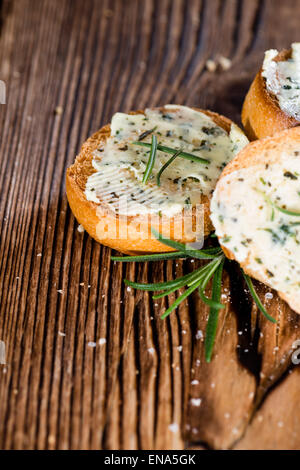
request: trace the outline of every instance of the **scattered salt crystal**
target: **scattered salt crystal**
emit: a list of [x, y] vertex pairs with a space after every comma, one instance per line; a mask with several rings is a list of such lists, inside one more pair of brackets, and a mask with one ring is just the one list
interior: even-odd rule
[[58, 331], [58, 335], [62, 337], [65, 337], [66, 335], [64, 332]]
[[271, 292], [267, 292], [265, 295], [265, 299], [272, 299], [273, 298], [273, 294]]
[[131, 287], [129, 286], [128, 285], [126, 290], [129, 292], [131, 292]]
[[224, 414], [225, 419], [229, 419], [230, 417], [230, 412], [229, 414], [228, 412]]
[[186, 330], [182, 330], [182, 334], [186, 334]]
[[58, 293], [63, 294], [63, 290], [57, 290]]
[[190, 401], [193, 406], [199, 407], [201, 405], [202, 399], [200, 398], [192, 398]]
[[178, 424], [177, 423], [173, 423], [168, 426], [168, 427], [172, 433], [174, 433], [178, 432], [179, 428]]
[[96, 347], [96, 343], [91, 341], [89, 343], [88, 341], [88, 345], [87, 343], [88, 347], [94, 347], [92, 348]]
[[63, 113], [63, 108], [61, 106], [57, 106], [55, 109], [55, 114], [60, 115]]
[[180, 353], [182, 351], [183, 347], [181, 345], [177, 347], [177, 349]]
[[191, 385], [195, 385], [199, 384], [199, 381], [196, 379], [191, 381]]
[[216, 71], [217, 67], [217, 63], [211, 59], [208, 59], [206, 62], [206, 67], [208, 71], [213, 73], [214, 72]]
[[155, 349], [152, 347], [153, 348], [148, 348], [148, 352], [153, 355], [155, 353]]
[[41, 257], [42, 255], [42, 253], [38, 253], [37, 256], [37, 257]]
[[263, 420], [263, 416], [261, 415], [259, 415], [257, 419], [259, 421], [257, 422], [262, 422]]
[[198, 330], [195, 336], [197, 340], [199, 340], [203, 338], [203, 334], [202, 330]]
[[281, 421], [277, 423], [278, 427], [283, 427], [284, 425], [285, 424]]
[[79, 284], [81, 285], [79, 286], [84, 286], [84, 282], [83, 282]]
[[215, 388], [215, 383], [211, 383], [211, 388]]
[[104, 338], [100, 338], [98, 342], [100, 344], [98, 345], [102, 345], [106, 344], [107, 340]]
[[230, 69], [232, 65], [232, 61], [230, 59], [223, 56], [220, 56], [218, 61], [221, 67], [224, 71], [226, 71]]
[[243, 333], [242, 331], [239, 331], [238, 334], [239, 335], [241, 336]]
[[233, 434], [236, 435], [239, 433], [238, 429], [237, 428], [233, 428], [232, 431]]
[[79, 225], [77, 228], [78, 232], [83, 233], [85, 231], [82, 225]]

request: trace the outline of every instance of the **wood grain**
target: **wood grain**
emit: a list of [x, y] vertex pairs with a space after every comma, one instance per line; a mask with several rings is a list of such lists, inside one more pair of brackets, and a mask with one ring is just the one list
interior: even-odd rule
[[[293, 344], [300, 336], [300, 319], [273, 293], [273, 299], [265, 298], [268, 288], [257, 286], [260, 295], [270, 313], [279, 319], [277, 327], [266, 322], [251, 303], [239, 274], [234, 267], [224, 274], [222, 295], [227, 308], [221, 313], [213, 361], [209, 365], [204, 362], [203, 343], [208, 311], [195, 294], [164, 322], [159, 316], [175, 297], [153, 301], [147, 293], [136, 292], [123, 286], [123, 278], [160, 281], [190, 271], [199, 263], [188, 261], [123, 266], [110, 261], [110, 250], [95, 243], [84, 233], [79, 233], [65, 196], [65, 172], [85, 139], [109, 120], [114, 112], [160, 105], [170, 102], [208, 108], [226, 115], [239, 123], [242, 100], [267, 48], [283, 48], [299, 38], [300, 0], [285, 0], [83, 0], [1, 0], [0, 5], [0, 78], [7, 86], [7, 105], [0, 105], [1, 138], [0, 143], [1, 224], [0, 247], [0, 339], [6, 345], [6, 364], [0, 365], [0, 449], [82, 449], [281, 448], [300, 449], [298, 369], [290, 369]], [[220, 55], [231, 58], [232, 68], [209, 73], [205, 65], [208, 58], [217, 60]]]

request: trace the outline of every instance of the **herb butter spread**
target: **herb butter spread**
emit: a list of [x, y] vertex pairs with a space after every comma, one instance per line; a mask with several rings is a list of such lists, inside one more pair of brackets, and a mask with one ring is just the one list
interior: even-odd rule
[[[112, 119], [110, 137], [94, 152], [92, 164], [96, 171], [87, 180], [85, 192], [86, 198], [97, 203], [104, 202], [110, 205], [111, 210], [119, 214], [138, 215], [154, 213], [172, 216], [180, 212], [186, 204], [193, 206], [201, 202], [201, 195], [211, 196], [222, 169], [249, 141], [236, 125], [232, 125], [230, 135], [205, 114], [187, 107], [167, 104], [163, 109], [147, 109], [144, 114], [130, 115], [117, 112]], [[181, 150], [208, 161], [203, 162], [188, 160], [179, 156], [167, 166], [160, 176], [160, 185], [157, 184], [157, 174], [170, 158], [171, 154], [158, 149], [152, 172], [146, 184], [142, 182], [149, 158], [151, 148], [134, 144], [138, 140], [150, 145], [153, 133], [157, 138], [158, 144], [177, 150]]]
[[266, 85], [269, 92], [276, 96], [280, 107], [287, 115], [300, 121], [300, 43], [295, 43], [291, 45], [292, 50], [291, 57], [284, 61], [273, 61], [278, 54], [278, 51], [273, 49], [266, 51], [263, 66], [262, 76], [266, 79]]
[[223, 177], [218, 183], [211, 202], [211, 218], [215, 228], [221, 244], [233, 253], [238, 262], [247, 264], [247, 270], [259, 279], [265, 279], [267, 284], [279, 291], [290, 294], [300, 287], [300, 152], [295, 150], [292, 154], [283, 154], [279, 162], [237, 170]]

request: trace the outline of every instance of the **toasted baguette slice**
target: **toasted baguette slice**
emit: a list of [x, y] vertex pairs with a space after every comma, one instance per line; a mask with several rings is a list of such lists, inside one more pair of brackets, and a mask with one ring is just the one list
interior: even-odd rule
[[211, 218], [216, 230], [219, 241], [227, 257], [238, 261], [246, 273], [276, 290], [283, 299], [287, 301], [292, 309], [300, 314], [300, 151], [300, 126], [280, 132], [275, 136], [249, 143], [224, 170], [217, 184], [211, 203]]
[[[66, 181], [66, 187], [68, 200], [73, 213], [78, 221], [93, 238], [103, 244], [124, 253], [133, 254], [152, 252], [158, 252], [175, 251], [157, 240], [151, 233], [151, 228], [158, 230], [166, 237], [185, 243], [195, 241], [195, 224], [196, 216], [194, 206], [191, 210], [189, 224], [192, 220], [192, 232], [181, 229], [183, 225], [188, 226], [186, 215], [181, 212], [174, 216], [151, 214], [151, 224], [147, 214], [123, 217], [111, 210], [110, 201], [104, 200], [88, 200], [85, 192], [88, 178], [96, 172], [92, 162], [96, 151], [105, 145], [111, 135], [111, 126], [107, 124], [85, 142], [74, 164], [67, 170]], [[201, 195], [200, 202], [202, 206], [201, 223], [204, 235], [208, 235], [213, 228], [209, 216], [209, 206], [213, 187], [209, 195]], [[233, 123], [225, 117], [209, 111], [201, 111], [212, 120], [214, 124], [222, 128], [229, 135]], [[160, 112], [177, 113], [177, 108], [169, 109], [159, 108]], [[234, 125], [235, 132], [240, 133], [241, 139], [247, 141], [245, 135]], [[130, 115], [144, 114], [143, 110], [130, 113]], [[106, 180], [102, 184], [109, 184]]]
[[[258, 139], [273, 135], [285, 129], [298, 126], [300, 122], [292, 116], [283, 111], [280, 106], [277, 97], [267, 89], [266, 79], [263, 76], [263, 68], [261, 68], [252, 83], [244, 101], [242, 111], [242, 122], [247, 135], [250, 140]], [[292, 49], [281, 51], [273, 60], [276, 62], [283, 62], [290, 58]]]

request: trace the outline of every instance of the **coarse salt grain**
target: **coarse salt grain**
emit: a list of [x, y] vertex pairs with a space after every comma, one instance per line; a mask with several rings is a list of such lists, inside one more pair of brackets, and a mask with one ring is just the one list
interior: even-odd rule
[[83, 233], [85, 231], [83, 226], [81, 225], [80, 224], [77, 228], [78, 232]]
[[230, 59], [223, 56], [220, 56], [218, 61], [222, 69], [225, 71], [230, 69], [232, 65], [232, 61]]
[[202, 330], [199, 330], [197, 331], [195, 336], [197, 340], [199, 340], [203, 338], [203, 334]]
[[173, 423], [168, 426], [168, 427], [171, 432], [174, 433], [178, 432], [179, 428], [178, 424], [177, 423]]
[[104, 338], [100, 338], [98, 342], [100, 344], [98, 345], [102, 345], [106, 344], [107, 340]]
[[200, 398], [192, 398], [190, 401], [193, 406], [199, 407], [201, 405], [202, 399]]
[[206, 67], [208, 71], [213, 73], [214, 72], [216, 71], [217, 67], [217, 63], [211, 59], [210, 59], [206, 61]]

